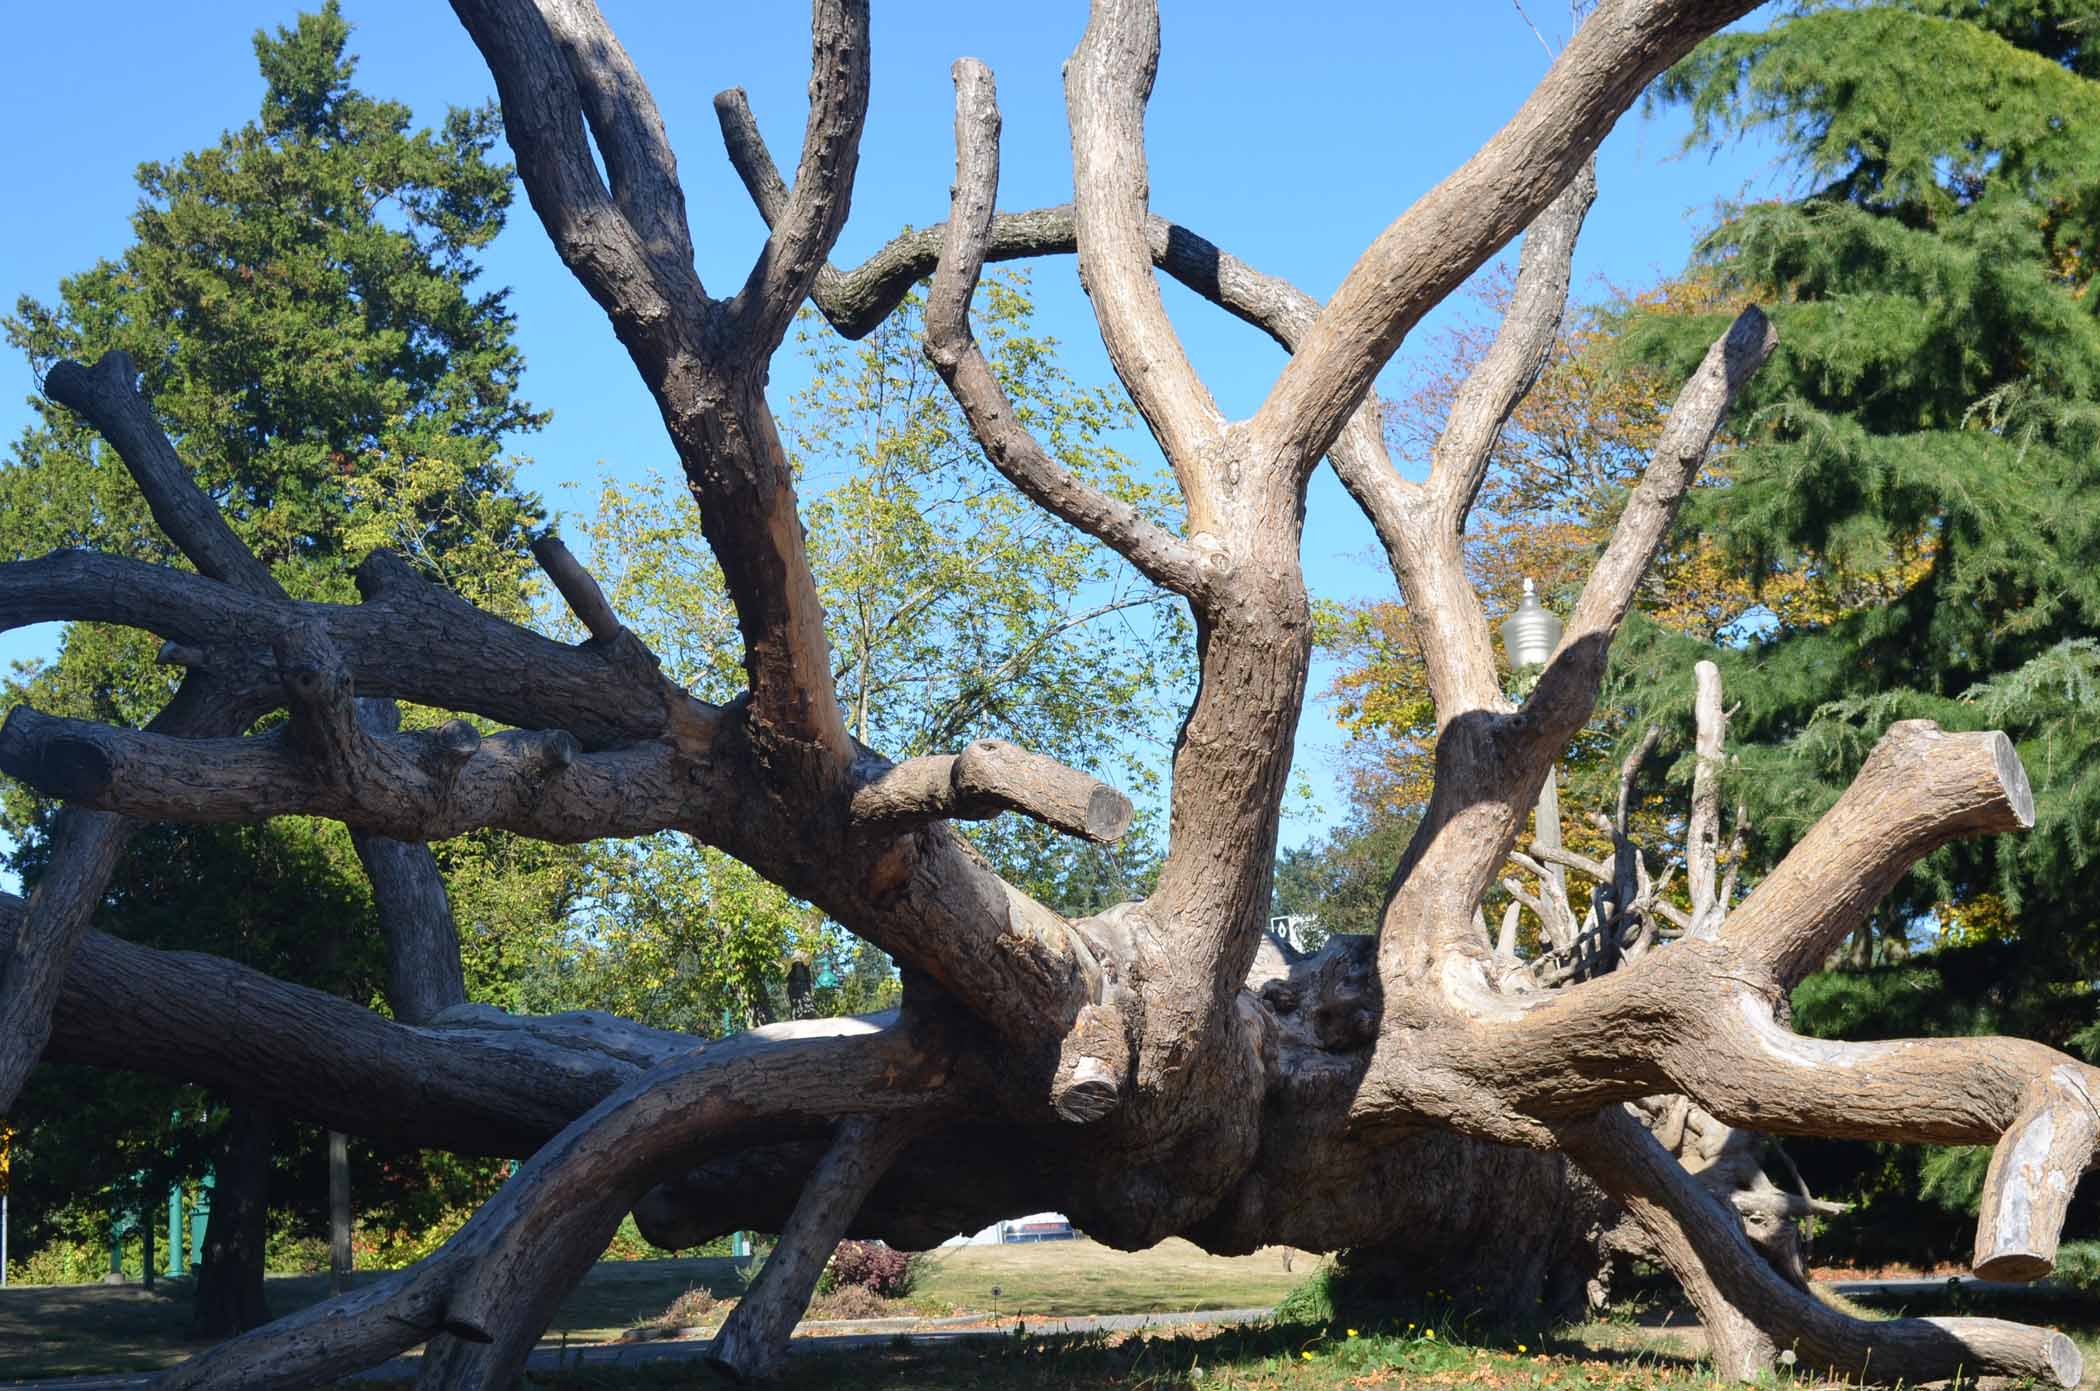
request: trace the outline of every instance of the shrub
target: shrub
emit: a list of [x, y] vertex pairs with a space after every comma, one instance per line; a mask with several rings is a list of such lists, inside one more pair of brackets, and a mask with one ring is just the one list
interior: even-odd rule
[[829, 1294], [852, 1287], [864, 1289], [880, 1299], [896, 1299], [909, 1294], [917, 1277], [916, 1256], [895, 1250], [882, 1243], [851, 1240], [839, 1243], [827, 1264], [818, 1286], [819, 1294]]
[[841, 1285], [830, 1292], [819, 1296], [809, 1306], [806, 1318], [826, 1320], [857, 1320], [883, 1317], [890, 1312], [888, 1304], [872, 1290], [863, 1285]]
[[2055, 1279], [2082, 1292], [2090, 1294], [2100, 1289], [2100, 1242], [2090, 1241], [2065, 1242], [2058, 1250]]
[[1276, 1307], [1273, 1317], [1276, 1323], [1326, 1326], [1336, 1319], [1335, 1298], [1331, 1283], [1334, 1273], [1331, 1266], [1324, 1265], [1296, 1284]]
[[[25, 1258], [9, 1264], [8, 1284], [45, 1285], [94, 1283], [109, 1270], [109, 1252], [106, 1244], [60, 1238], [34, 1250]], [[135, 1249], [125, 1263], [127, 1274], [136, 1279], [139, 1262]]]
[[678, 1296], [653, 1322], [672, 1328], [686, 1328], [702, 1326], [717, 1321], [720, 1303], [708, 1289], [696, 1286], [690, 1288]]

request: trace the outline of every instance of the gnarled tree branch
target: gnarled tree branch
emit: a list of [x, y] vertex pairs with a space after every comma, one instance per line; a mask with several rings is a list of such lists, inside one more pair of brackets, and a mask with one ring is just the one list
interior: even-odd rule
[[784, 192], [780, 214], [746, 282], [726, 311], [748, 349], [769, 357], [808, 294], [846, 220], [868, 98], [869, 75], [868, 10], [866, 0], [817, 0], [813, 3], [810, 108], [794, 188]]
[[1562, 192], [1621, 114], [1651, 80], [1708, 34], [1753, 8], [1756, 0], [1620, 0], [1602, 5], [1586, 20], [1517, 114], [1469, 160], [1403, 213], [1360, 257], [1250, 423], [1256, 454], [1291, 459], [1308, 472], [1414, 324]]
[[1072, 134], [1075, 226], [1079, 266], [1110, 361], [1182, 483], [1192, 534], [1216, 528], [1224, 479], [1214, 475], [1204, 458], [1222, 438], [1226, 421], [1192, 367], [1165, 311], [1145, 240], [1148, 187], [1143, 118], [1159, 59], [1159, 21], [1155, 0], [1093, 0], [1087, 29], [1065, 68], [1066, 105]]
[[938, 819], [984, 819], [1014, 810], [1069, 834], [1104, 844], [1115, 843], [1128, 827], [1134, 810], [1124, 795], [1089, 775], [1001, 740], [978, 740], [958, 754], [915, 758], [879, 771], [854, 792], [850, 811], [855, 822], [864, 826], [906, 827]]
[[1894, 723], [1872, 751], [1850, 788], [1728, 918], [1722, 938], [1789, 989], [1823, 960], [1920, 858], [1954, 839], [2026, 829], [2034, 824], [2032, 787], [2009, 740], [2001, 732], [1949, 733], [1928, 720]]
[[955, 63], [957, 174], [943, 248], [925, 310], [925, 350], [969, 420], [973, 432], [996, 468], [1037, 504], [1117, 551], [1156, 583], [1192, 596], [1200, 592], [1204, 576], [1200, 558], [1189, 545], [1149, 520], [1128, 502], [1106, 496], [1050, 455], [1018, 419], [971, 333], [967, 314], [981, 270], [998, 181], [999, 117], [991, 72], [973, 59]]

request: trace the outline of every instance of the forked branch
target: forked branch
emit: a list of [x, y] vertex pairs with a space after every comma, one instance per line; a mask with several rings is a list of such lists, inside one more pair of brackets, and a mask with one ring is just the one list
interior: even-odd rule
[[[629, 352], [660, 356], [665, 330], [698, 320], [706, 299], [684, 231], [683, 195], [675, 195], [675, 164], [661, 138], [661, 123], [630, 64], [590, 0], [455, 0], [454, 10], [484, 56], [497, 85], [506, 131], [531, 203], [566, 265], [609, 316]], [[593, 156], [587, 121], [604, 154], [618, 191], [607, 189]]]
[[1641, 481], [1634, 490], [1604, 552], [1588, 577], [1560, 644], [1519, 715], [1556, 749], [1589, 718], [1603, 677], [1611, 642], [1633, 601], [1638, 586], [1668, 534], [1725, 417], [1744, 387], [1777, 347], [1777, 334], [1761, 310], [1754, 306], [1744, 309], [1680, 390]]
[[1579, 29], [1521, 109], [1482, 149], [1401, 215], [1359, 258], [1251, 422], [1257, 456], [1289, 458], [1308, 473], [1414, 324], [1539, 214], [1574, 178], [1613, 124], [1651, 80], [1709, 34], [1755, 7], [1756, 0], [1620, 0], [1600, 6]]
[[925, 311], [925, 351], [967, 416], [973, 433], [999, 471], [1039, 505], [1117, 551], [1156, 583], [1192, 597], [1201, 593], [1204, 571], [1196, 551], [1124, 501], [1104, 494], [1052, 457], [1022, 424], [975, 341], [968, 322], [969, 307], [981, 272], [998, 183], [999, 117], [992, 75], [983, 64], [964, 58], [955, 64], [957, 173], [943, 249]]
[[808, 120], [794, 187], [787, 193], [766, 244], [742, 288], [725, 312], [739, 328], [744, 350], [769, 358], [810, 291], [847, 219], [869, 89], [869, 15], [866, 0], [814, 0], [812, 20], [812, 54]]
[[1205, 455], [1222, 440], [1226, 421], [1191, 364], [1166, 314], [1146, 242], [1148, 180], [1143, 121], [1159, 59], [1160, 37], [1156, 0], [1093, 0], [1088, 26], [1065, 68], [1066, 105], [1072, 134], [1075, 221], [1080, 277], [1087, 289], [1110, 361], [1181, 481], [1192, 534], [1215, 528], [1223, 480], [1205, 468]]

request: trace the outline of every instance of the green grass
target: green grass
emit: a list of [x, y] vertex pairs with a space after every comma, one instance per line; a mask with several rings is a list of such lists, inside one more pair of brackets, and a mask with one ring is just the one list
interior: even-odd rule
[[[784, 1382], [802, 1391], [957, 1391], [1168, 1391], [1326, 1391], [1466, 1386], [1512, 1391], [1711, 1391], [1717, 1383], [1702, 1365], [1687, 1357], [1650, 1351], [1602, 1351], [1578, 1344], [1469, 1346], [1419, 1329], [1414, 1334], [1322, 1333], [1301, 1327], [1266, 1327], [1141, 1337], [1014, 1337], [960, 1345], [863, 1348], [847, 1352], [799, 1352]], [[532, 1373], [526, 1383], [539, 1391], [728, 1391], [733, 1384], [700, 1364], [615, 1371]]]
[[[1298, 1256], [1295, 1273], [1285, 1271], [1280, 1250], [1239, 1258], [1211, 1257], [1178, 1240], [1139, 1254], [1115, 1252], [1086, 1240], [1021, 1246], [954, 1248], [935, 1254], [911, 1303], [934, 1313], [958, 1310], [1057, 1316], [1272, 1305], [1313, 1265], [1312, 1258]], [[0, 1368], [10, 1377], [38, 1377], [168, 1366], [209, 1345], [187, 1338], [192, 1283], [185, 1279], [159, 1280], [151, 1293], [134, 1286], [31, 1286], [0, 1289]], [[724, 1257], [600, 1263], [561, 1306], [547, 1336], [575, 1343], [603, 1342], [654, 1318], [688, 1287], [703, 1286], [720, 1298], [734, 1298], [743, 1291], [734, 1261]], [[273, 1313], [285, 1315], [327, 1297], [326, 1276], [272, 1276], [266, 1292]], [[354, 1284], [382, 1278], [362, 1273]]]
[[1139, 1313], [1274, 1306], [1318, 1265], [1319, 1258], [1293, 1252], [1287, 1269], [1284, 1248], [1271, 1248], [1243, 1257], [1213, 1257], [1186, 1241], [1171, 1239], [1142, 1252], [1122, 1252], [1083, 1239], [1033, 1244], [948, 1248], [930, 1254], [912, 1299], [963, 1310], [1059, 1317], [1107, 1313]]

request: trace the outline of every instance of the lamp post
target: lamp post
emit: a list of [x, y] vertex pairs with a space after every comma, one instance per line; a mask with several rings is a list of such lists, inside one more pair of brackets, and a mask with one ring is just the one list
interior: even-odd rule
[[1528, 577], [1523, 580], [1522, 597], [1518, 609], [1500, 625], [1505, 650], [1512, 667], [1519, 669], [1542, 665], [1549, 660], [1558, 644], [1563, 631], [1563, 623], [1540, 603], [1533, 580]]
[[[1499, 625], [1505, 651], [1512, 668], [1521, 673], [1528, 668], [1542, 667], [1552, 656], [1564, 631], [1562, 621], [1543, 606], [1537, 595], [1533, 579], [1525, 577], [1519, 608]], [[1562, 844], [1555, 769], [1549, 766], [1536, 803], [1534, 842], [1540, 848], [1560, 849]], [[1560, 864], [1542, 859], [1551, 890], [1565, 899], [1565, 870]]]

